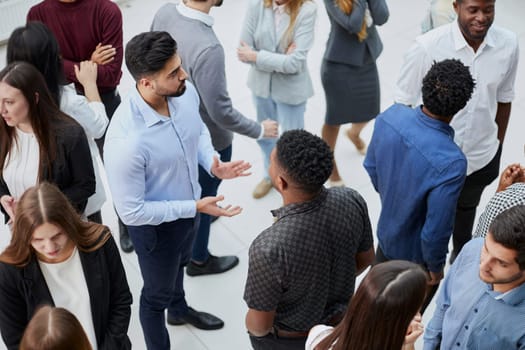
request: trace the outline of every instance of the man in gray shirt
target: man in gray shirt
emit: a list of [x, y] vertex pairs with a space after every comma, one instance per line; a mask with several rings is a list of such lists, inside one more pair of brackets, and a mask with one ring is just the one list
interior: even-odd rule
[[[246, 117], [234, 108], [227, 91], [226, 84], [224, 51], [212, 28], [214, 20], [209, 14], [211, 7], [222, 5], [222, 0], [187, 0], [177, 5], [169, 3], [161, 7], [156, 14], [150, 30], [169, 32], [179, 45], [178, 52], [182, 59], [183, 68], [189, 75], [189, 79], [195, 86], [200, 97], [200, 115], [210, 132], [214, 148], [220, 155], [222, 162], [231, 160], [233, 131], [257, 139], [265, 137], [278, 137], [278, 127], [276, 122], [271, 120], [264, 121], [260, 124]], [[238, 264], [238, 258], [234, 256], [215, 257], [208, 252], [208, 244], [210, 229], [210, 216], [201, 213], [200, 225], [194, 244], [191, 262], [187, 266], [187, 275], [194, 276], [226, 272]], [[202, 188], [202, 196], [215, 196], [220, 183], [220, 179], [210, 177], [205, 170], [199, 168], [199, 182]]]

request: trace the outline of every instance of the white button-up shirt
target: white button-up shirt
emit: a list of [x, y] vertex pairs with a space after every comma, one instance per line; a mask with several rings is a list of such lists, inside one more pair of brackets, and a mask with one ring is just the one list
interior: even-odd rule
[[422, 80], [434, 61], [438, 62], [447, 59], [454, 58], [458, 59], [468, 66], [476, 84], [472, 97], [464, 108], [456, 114], [452, 120], [451, 125], [455, 131], [455, 141], [466, 155], [468, 162], [467, 175], [482, 168], [490, 162], [498, 150], [499, 142], [497, 138], [498, 128], [495, 120], [498, 103], [510, 103], [514, 97], [514, 85], [519, 55], [518, 41], [515, 34], [505, 29], [493, 25], [488, 31], [485, 39], [476, 52], [467, 44], [456, 21], [438, 28], [416, 38], [416, 42], [409, 50], [405, 56], [405, 61], [398, 80], [395, 95], [395, 101], [403, 104], [414, 105], [420, 101]]

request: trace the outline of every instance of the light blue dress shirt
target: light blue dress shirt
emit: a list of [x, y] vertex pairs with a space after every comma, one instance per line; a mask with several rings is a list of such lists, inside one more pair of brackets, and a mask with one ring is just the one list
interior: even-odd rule
[[121, 219], [126, 225], [155, 225], [183, 218], [193, 218], [196, 214], [196, 201], [200, 198], [201, 190], [198, 180], [198, 167], [199, 163], [204, 169], [211, 169], [213, 158], [216, 153], [212, 146], [209, 132], [199, 116], [199, 96], [191, 83], [186, 82], [186, 92], [179, 97], [168, 98], [170, 117], [160, 115], [149, 106], [135, 89], [123, 100], [113, 116], [106, 136], [104, 157], [107, 176], [114, 204]]
[[503, 294], [493, 291], [491, 285], [484, 282], [479, 278], [480, 255], [484, 242], [484, 238], [476, 238], [465, 245], [446, 277], [439, 293], [435, 312], [425, 331], [424, 340], [424, 350], [432, 350], [436, 349], [451, 350], [457, 349], [498, 350], [525, 349], [525, 283]]

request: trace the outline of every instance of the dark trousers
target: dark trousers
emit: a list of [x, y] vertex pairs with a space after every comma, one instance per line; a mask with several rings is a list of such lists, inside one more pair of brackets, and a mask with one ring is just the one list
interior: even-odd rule
[[[439, 287], [439, 283], [435, 285], [427, 285], [426, 296], [420, 311], [422, 315], [432, 300]], [[378, 245], [376, 252], [375, 260], [374, 265], [392, 260], [394, 260], [385, 256], [384, 252], [382, 250]], [[429, 270], [425, 266], [421, 265], [424, 270], [427, 271]]]
[[[208, 245], [210, 232], [211, 218], [208, 214], [200, 214], [200, 222], [193, 246], [192, 260], [199, 262], [205, 262], [209, 256]], [[202, 189], [201, 198], [209, 196], [216, 196], [217, 194], [218, 188], [222, 180], [216, 177], [211, 177], [206, 170], [199, 166], [199, 182]], [[231, 160], [232, 151], [232, 147], [231, 145], [226, 148], [218, 152], [220, 156], [220, 160], [223, 162], [227, 162]]]
[[453, 249], [450, 260], [452, 263], [464, 245], [472, 238], [472, 231], [476, 213], [476, 209], [480, 201], [484, 188], [493, 182], [498, 177], [499, 173], [500, 161], [502, 148], [501, 145], [493, 159], [484, 167], [467, 176], [458, 200], [453, 234]]
[[165, 313], [166, 308], [169, 314], [175, 317], [182, 316], [188, 312], [188, 308], [185, 298], [183, 283], [183, 268], [188, 262], [198, 219], [182, 219], [157, 225], [128, 226], [128, 230], [136, 251], [144, 283], [141, 293], [139, 311], [139, 316], [148, 350], [170, 350], [169, 336], [166, 328]]
[[89, 222], [94, 222], [99, 224], [103, 224], [102, 219], [101, 211], [100, 210], [96, 212], [86, 217]]
[[278, 338], [275, 334], [271, 333], [263, 337], [256, 337], [250, 334], [250, 341], [254, 350], [304, 350], [305, 346], [306, 338]]
[[[105, 111], [110, 121], [115, 111], [121, 102], [121, 98], [116, 88], [112, 91], [100, 94], [102, 102], [105, 107]], [[95, 141], [97, 145], [101, 159], [103, 160], [103, 147], [105, 139], [106, 132], [104, 132], [103, 136]]]

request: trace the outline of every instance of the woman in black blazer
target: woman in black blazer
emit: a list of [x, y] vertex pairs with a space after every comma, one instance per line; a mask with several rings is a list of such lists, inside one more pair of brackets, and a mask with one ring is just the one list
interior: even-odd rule
[[1, 209], [9, 220], [13, 221], [15, 203], [26, 189], [43, 181], [53, 182], [65, 194], [79, 213], [83, 213], [88, 199], [95, 191], [95, 177], [87, 138], [81, 126], [73, 119], [61, 112], [53, 100], [41, 73], [32, 65], [22, 62], [13, 62], [0, 72], [0, 112], [2, 117], [0, 121], [0, 197]]
[[51, 305], [66, 308], [78, 318], [89, 337], [94, 349], [131, 349], [131, 344], [127, 334], [130, 319], [132, 298], [117, 247], [108, 228], [99, 224], [84, 222], [65, 197], [54, 185], [44, 182], [27, 190], [23, 195], [17, 205], [12, 238], [10, 244], [0, 256], [0, 332], [8, 349], [18, 349], [24, 330], [40, 305]]

